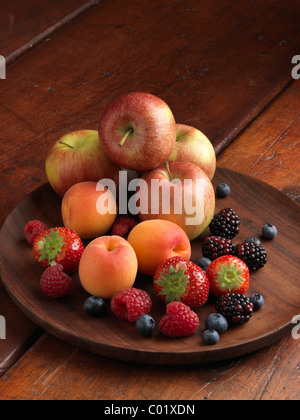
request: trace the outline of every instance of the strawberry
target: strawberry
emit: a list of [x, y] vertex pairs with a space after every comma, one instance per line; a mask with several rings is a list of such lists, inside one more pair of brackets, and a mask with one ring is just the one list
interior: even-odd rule
[[207, 302], [209, 295], [209, 282], [207, 276], [201, 268], [190, 261], [179, 256], [168, 259], [158, 267], [154, 276], [154, 287], [159, 297], [167, 304], [173, 301], [180, 301], [191, 308], [196, 308], [202, 306]]
[[236, 293], [243, 294], [249, 289], [249, 279], [250, 279], [248, 266], [239, 258], [231, 255], [225, 255], [214, 260], [207, 268], [206, 273], [210, 283], [210, 291], [214, 296], [219, 297], [228, 293]]
[[77, 271], [84, 248], [82, 241], [75, 231], [65, 228], [58, 228], [50, 229], [37, 236], [33, 245], [33, 251], [34, 257], [39, 264], [46, 268], [53, 264], [53, 262], [62, 265], [65, 272], [70, 273]]
[[190, 335], [195, 332], [199, 325], [199, 320], [198, 315], [194, 312], [187, 306], [180, 302], [173, 301], [167, 305], [166, 314], [162, 318], [159, 324], [159, 329], [164, 335], [175, 338], [176, 337], [185, 337]]

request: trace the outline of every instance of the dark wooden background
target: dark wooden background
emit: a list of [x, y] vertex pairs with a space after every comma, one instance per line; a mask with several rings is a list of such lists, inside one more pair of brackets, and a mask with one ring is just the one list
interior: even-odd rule
[[[300, 202], [299, 180], [300, 82], [292, 79], [292, 56], [300, 54], [300, 6], [298, 0], [248, 0], [234, 1], [204, 0], [129, 1], [31, 0], [21, 4], [15, 0], [5, 1], [1, 3], [0, 26], [0, 54], [7, 58], [7, 79], [0, 81], [0, 171], [1, 223], [19, 201], [46, 181], [44, 162], [47, 151], [60, 135], [81, 128], [95, 129], [105, 107], [115, 98], [131, 91], [147, 91], [159, 96], [169, 104], [178, 122], [195, 126], [204, 132], [214, 144], [218, 157], [218, 165], [252, 175], [278, 188], [294, 200]], [[0, 398], [19, 399], [65, 398], [114, 399], [202, 399], [299, 399], [299, 343], [288, 336], [272, 347], [243, 358], [208, 366], [171, 368], [136, 366], [87, 354], [56, 339], [38, 328], [18, 310], [0, 284], [0, 313], [7, 318], [8, 338], [0, 342]]]

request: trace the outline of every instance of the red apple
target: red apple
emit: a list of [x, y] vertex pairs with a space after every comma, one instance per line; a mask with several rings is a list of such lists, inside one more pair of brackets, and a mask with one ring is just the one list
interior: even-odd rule
[[167, 161], [175, 145], [176, 133], [176, 125], [174, 117], [168, 105], [161, 99], [148, 93], [138, 92], [128, 94], [118, 99], [107, 108], [99, 124], [99, 135], [102, 146], [109, 158], [119, 166], [129, 169], [139, 171], [147, 171], [158, 167], [162, 164]]
[[93, 130], [82, 130], [69, 133], [60, 138], [49, 151], [46, 160], [46, 173], [50, 184], [56, 193], [62, 198], [69, 188], [78, 183], [88, 181], [92, 181], [97, 182], [104, 178], [108, 178], [113, 179], [117, 184], [119, 177], [119, 172], [120, 168], [111, 161], [106, 155], [99, 141], [98, 131]]
[[193, 164], [185, 162], [174, 162], [156, 169], [143, 175], [140, 182], [139, 193], [139, 201], [145, 200], [149, 203], [140, 203], [140, 207], [139, 219], [142, 221], [154, 219], [168, 220], [177, 224], [185, 231], [190, 240], [196, 239], [207, 227], [213, 218], [215, 207], [215, 194], [213, 186], [207, 175], [197, 166]]
[[206, 173], [210, 180], [213, 178], [216, 168], [216, 155], [212, 144], [206, 136], [202, 132], [195, 128], [184, 124], [177, 124], [177, 132], [175, 145], [172, 153], [169, 158], [169, 162], [187, 162], [192, 163], [199, 167]]

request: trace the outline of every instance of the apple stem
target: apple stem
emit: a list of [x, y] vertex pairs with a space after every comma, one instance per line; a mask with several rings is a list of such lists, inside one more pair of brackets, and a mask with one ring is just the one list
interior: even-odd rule
[[167, 162], [165, 162], [165, 165], [171, 182], [172, 179], [172, 175], [170, 170], [169, 163]]
[[59, 143], [68, 147], [72, 149], [74, 149], [74, 147], [62, 141], [59, 142]]
[[129, 128], [119, 143], [119, 145], [121, 148], [124, 144], [128, 136], [134, 131], [133, 128]]

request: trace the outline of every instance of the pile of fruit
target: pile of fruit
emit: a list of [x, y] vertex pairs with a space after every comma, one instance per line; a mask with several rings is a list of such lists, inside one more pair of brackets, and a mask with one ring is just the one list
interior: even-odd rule
[[[203, 340], [207, 345], [216, 344], [230, 326], [244, 324], [250, 320], [254, 312], [264, 305], [264, 298], [258, 292], [249, 298], [245, 296], [250, 284], [250, 273], [261, 269], [267, 262], [267, 253], [259, 239], [252, 237], [234, 246], [233, 239], [240, 233], [241, 218], [232, 208], [225, 208], [215, 215], [215, 199], [226, 197], [230, 194], [230, 187], [224, 183], [219, 185], [215, 191], [211, 182], [216, 169], [216, 156], [211, 143], [199, 130], [175, 122], [174, 116], [166, 103], [153, 95], [142, 93], [132, 93], [118, 99], [107, 108], [100, 122], [98, 131], [87, 130], [79, 131], [63, 136], [49, 152], [46, 162], [46, 170], [50, 185], [62, 200], [61, 207], [63, 227], [50, 227], [37, 220], [30, 221], [24, 228], [25, 237], [33, 247], [34, 258], [45, 270], [41, 276], [40, 284], [42, 292], [53, 298], [63, 298], [73, 290], [74, 282], [71, 275], [78, 271], [81, 285], [90, 296], [83, 304], [85, 310], [91, 317], [101, 317], [109, 304], [113, 315], [135, 324], [138, 332], [144, 336], [152, 336], [157, 327], [154, 319], [151, 315], [152, 301], [149, 293], [136, 287], [137, 273], [148, 276], [153, 285], [153, 295], [160, 299], [166, 307], [165, 314], [158, 322], [158, 330], [168, 337], [183, 337], [193, 334], [199, 327], [199, 308], [206, 304], [210, 295], [216, 299], [216, 311], [206, 319]], [[181, 185], [185, 189], [184, 180], [192, 180], [192, 187], [188, 192], [192, 197], [195, 208], [200, 206], [203, 210], [203, 216], [196, 225], [187, 223], [188, 213], [177, 214], [172, 205], [169, 215], [158, 211], [139, 212], [137, 216], [118, 214], [117, 202], [113, 188], [99, 188], [99, 180], [106, 178], [117, 184], [120, 168], [137, 171], [149, 187], [147, 194], [151, 197], [151, 180], [162, 180], [167, 184]], [[191, 260], [191, 242], [208, 228], [210, 233], [202, 243], [202, 255], [196, 265]], [[273, 239], [278, 232], [272, 224], [266, 224], [262, 230], [262, 238]], [[201, 196], [195, 195], [193, 184], [199, 180], [203, 188]], [[84, 247], [83, 240], [89, 240], [88, 246]]]

